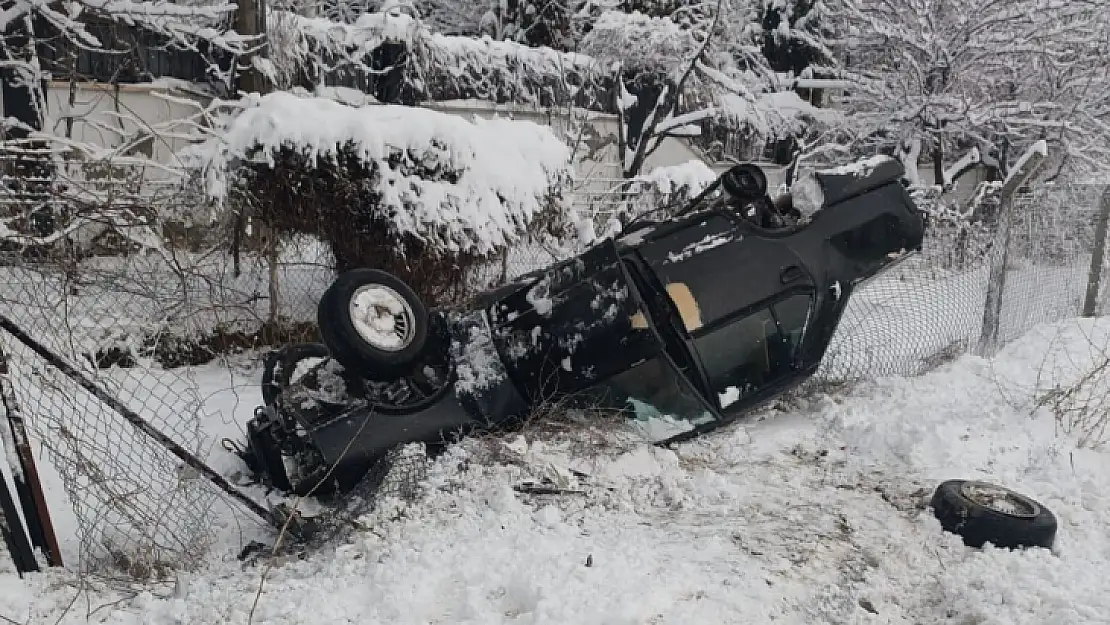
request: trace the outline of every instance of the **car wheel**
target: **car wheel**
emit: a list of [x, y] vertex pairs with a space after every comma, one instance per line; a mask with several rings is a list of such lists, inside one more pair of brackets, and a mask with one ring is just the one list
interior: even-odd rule
[[944, 530], [960, 535], [967, 546], [979, 548], [988, 542], [1000, 548], [1044, 547], [1052, 548], [1057, 530], [1057, 521], [1053, 513], [1039, 502], [1012, 490], [993, 484], [969, 480], [948, 480], [939, 485], [932, 496], [931, 505]]
[[264, 404], [268, 406], [273, 406], [284, 389], [291, 384], [298, 364], [306, 360], [327, 358], [330, 354], [327, 346], [321, 343], [296, 343], [284, 346], [267, 354], [263, 361], [263, 369], [261, 385], [262, 396]]
[[346, 368], [372, 380], [387, 381], [406, 375], [416, 363], [421, 354], [428, 336], [428, 311], [412, 289], [400, 279], [386, 272], [373, 269], [355, 269], [339, 275], [320, 300], [318, 308], [318, 322], [322, 338], [333, 358]]

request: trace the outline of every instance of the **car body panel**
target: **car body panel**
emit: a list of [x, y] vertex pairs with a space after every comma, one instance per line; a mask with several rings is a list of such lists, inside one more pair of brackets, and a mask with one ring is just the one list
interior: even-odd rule
[[813, 285], [807, 269], [791, 246], [781, 241], [760, 236], [743, 228], [736, 219], [722, 213], [714, 212], [695, 216], [679, 223], [680, 227], [656, 232], [637, 248], [638, 253], [662, 284], [681, 314], [682, 309], [694, 310], [697, 322], [683, 324], [691, 332], [713, 326], [753, 305], [776, 295], [786, 286], [801, 283]]
[[805, 222], [786, 228], [764, 229], [734, 210], [712, 206], [657, 223], [644, 222], [571, 258], [480, 295], [472, 310], [445, 313], [453, 380], [438, 396], [408, 410], [360, 405], [309, 428], [307, 438], [327, 463], [360, 468], [402, 442], [442, 442], [472, 430], [506, 427], [546, 402], [570, 399], [594, 406], [630, 409], [633, 418], [649, 421], [659, 417], [679, 422], [652, 442], [664, 443], [694, 436], [735, 419], [807, 380], [818, 368], [855, 286], [922, 245], [925, 223], [901, 181], [903, 171], [896, 161], [881, 161], [862, 171], [816, 175], [827, 201]]
[[663, 343], [654, 333], [635, 320], [642, 313], [640, 300], [631, 285], [615, 245], [604, 241], [568, 263], [560, 264], [489, 306], [487, 310], [494, 342], [506, 368], [524, 396], [532, 403], [581, 391], [598, 382], [653, 356], [663, 349]]

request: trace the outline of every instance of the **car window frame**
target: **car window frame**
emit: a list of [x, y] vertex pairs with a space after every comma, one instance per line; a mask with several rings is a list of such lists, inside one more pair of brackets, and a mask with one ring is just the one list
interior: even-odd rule
[[[699, 363], [700, 373], [704, 381], [704, 391], [707, 400], [714, 404], [720, 414], [727, 420], [732, 415], [744, 412], [749, 409], [753, 402], [758, 402], [792, 380], [802, 369], [798, 367], [807, 342], [810, 338], [818, 303], [817, 290], [809, 285], [785, 289], [777, 295], [745, 308], [689, 334], [687, 349]], [[781, 320], [775, 310], [776, 306], [798, 295], [806, 296], [808, 303], [806, 318], [802, 333], [790, 355], [794, 371], [777, 378], [726, 406], [721, 405], [720, 395], [713, 387], [696, 344], [697, 340], [764, 312], [769, 312], [779, 335], [785, 337]]]
[[[691, 332], [682, 323], [680, 313], [649, 264], [635, 250], [627, 250], [620, 253], [625, 273], [641, 305], [650, 327], [665, 345], [664, 354], [677, 375], [683, 376], [722, 423], [729, 421], [775, 393], [780, 387], [789, 385], [796, 376], [786, 376], [723, 408], [720, 399], [711, 383], [695, 344], [696, 338], [801, 293], [809, 295], [809, 306], [805, 331], [793, 353], [795, 362], [802, 355], [812, 334], [813, 323], [819, 303], [816, 281], [810, 276], [811, 284], [786, 287], [775, 295], [733, 312]], [[743, 218], [719, 209], [689, 215], [651, 233], [647, 239], [660, 238], [685, 225], [686, 221], [702, 218], [709, 212], [719, 213], [743, 228]], [[672, 357], [672, 352], [680, 353], [687, 364], [686, 370]], [[660, 324], [666, 326], [667, 332], [659, 331]], [[659, 317], [661, 312], [666, 317], [667, 323]], [[698, 431], [713, 429], [698, 427]], [[809, 273], [803, 264], [800, 269]], [[649, 297], [654, 300], [650, 303], [646, 301]], [[681, 440], [689, 436], [674, 439]]]
[[[681, 376], [717, 420], [722, 420], [718, 402], [710, 396], [708, 381], [700, 360], [693, 348], [690, 334], [683, 325], [680, 314], [664, 288], [659, 285], [657, 277], [638, 254], [621, 253], [622, 267], [632, 295], [637, 301], [650, 329], [664, 344], [662, 355], [677, 376]], [[684, 362], [679, 363], [674, 354], [679, 354]]]

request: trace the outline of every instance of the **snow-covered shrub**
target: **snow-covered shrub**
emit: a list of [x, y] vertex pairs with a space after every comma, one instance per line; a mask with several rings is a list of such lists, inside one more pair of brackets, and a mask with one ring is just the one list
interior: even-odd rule
[[534, 48], [510, 41], [446, 35], [435, 32], [418, 19], [397, 10], [362, 14], [353, 25], [319, 18], [309, 18], [285, 11], [271, 11], [268, 17], [273, 44], [271, 62], [265, 66], [271, 78], [281, 87], [343, 84], [365, 90], [384, 102], [410, 104], [428, 101], [472, 99], [554, 106], [572, 102], [588, 108], [606, 100], [608, 72], [587, 56], [544, 48]]
[[649, 172], [620, 182], [615, 189], [603, 194], [605, 205], [590, 207], [600, 236], [605, 236], [617, 231], [625, 224], [642, 215], [650, 215], [655, 218], [665, 219], [683, 207], [717, 178], [717, 173], [702, 161], [693, 160], [677, 165], [656, 167]]
[[242, 112], [227, 121], [217, 137], [184, 153], [188, 159], [199, 160], [206, 171], [208, 192], [269, 227], [279, 236], [302, 234], [316, 236], [329, 245], [339, 270], [371, 265], [399, 274], [430, 301], [439, 301], [472, 287], [463, 280], [469, 269], [520, 242], [525, 235], [545, 228], [556, 232], [567, 224], [563, 190], [571, 182], [570, 151], [548, 128], [526, 121], [467, 119], [422, 108], [387, 105], [352, 107], [329, 100], [278, 92], [254, 98]]
[[718, 177], [717, 173], [702, 161], [692, 160], [678, 165], [656, 167], [646, 174], [642, 174], [632, 179], [632, 189], [635, 194], [628, 207], [628, 213], [633, 216], [651, 211], [659, 210], [671, 214], [682, 207], [712, 183]]

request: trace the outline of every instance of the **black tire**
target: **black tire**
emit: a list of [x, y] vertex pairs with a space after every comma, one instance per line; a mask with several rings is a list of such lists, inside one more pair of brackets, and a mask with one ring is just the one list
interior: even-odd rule
[[[412, 289], [400, 279], [386, 272], [373, 269], [356, 269], [340, 274], [320, 299], [318, 310], [318, 323], [322, 339], [335, 359], [345, 368], [371, 380], [388, 381], [407, 375], [419, 360], [428, 336], [429, 325], [427, 309]], [[352, 300], [361, 289], [371, 286], [385, 287], [403, 305], [405, 322], [409, 325], [398, 347], [389, 350], [371, 343], [357, 330], [351, 311]]]
[[330, 356], [330, 351], [324, 343], [296, 343], [284, 346], [267, 354], [263, 361], [263, 371], [261, 385], [262, 394], [264, 405], [273, 406], [284, 389], [290, 384], [292, 375], [295, 371], [297, 364], [304, 360], [312, 358], [326, 358]]
[[749, 202], [767, 195], [768, 183], [766, 175], [760, 167], [751, 163], [744, 163], [730, 168], [722, 177], [722, 182], [726, 192], [735, 199], [745, 202]]
[[[940, 484], [935, 491], [931, 501], [935, 516], [941, 523], [943, 529], [961, 536], [966, 546], [980, 548], [988, 542], [1000, 548], [1013, 549], [1027, 547], [1041, 547], [1051, 549], [1054, 543], [1057, 530], [1057, 521], [1053, 513], [1039, 502], [1009, 489], [992, 484], [969, 480], [949, 480]], [[1007, 505], [984, 505], [988, 499], [1004, 500]]]

